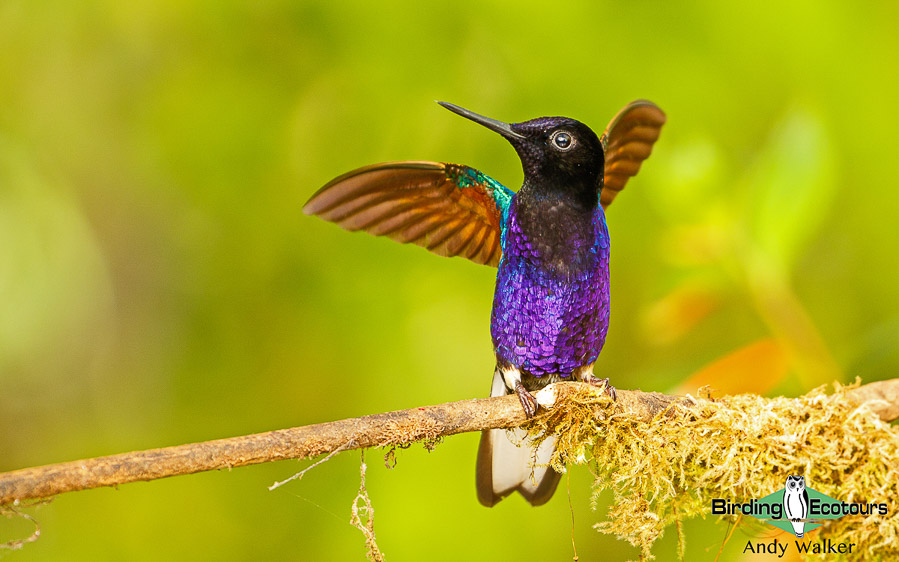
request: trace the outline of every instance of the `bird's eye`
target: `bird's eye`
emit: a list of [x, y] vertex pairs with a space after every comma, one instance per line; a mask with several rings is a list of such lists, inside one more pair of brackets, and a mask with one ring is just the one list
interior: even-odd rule
[[565, 131], [556, 131], [551, 137], [551, 142], [555, 148], [561, 151], [566, 151], [571, 149], [575, 144], [575, 139], [571, 134]]

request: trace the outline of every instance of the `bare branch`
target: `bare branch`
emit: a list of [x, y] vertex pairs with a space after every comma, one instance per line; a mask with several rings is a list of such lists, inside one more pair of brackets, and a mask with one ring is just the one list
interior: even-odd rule
[[[516, 427], [526, 421], [516, 395], [461, 401], [250, 435], [23, 469], [0, 474], [0, 505], [14, 504], [25, 500], [50, 497], [61, 493], [208, 471], [289, 459], [305, 459], [341, 450], [397, 445], [462, 433], [488, 429]], [[876, 400], [875, 412], [886, 421], [899, 418], [899, 378], [865, 385], [851, 391], [852, 399], [861, 402]], [[637, 391], [617, 390], [617, 406], [637, 419], [648, 420], [683, 397]], [[561, 399], [580, 384], [567, 382], [552, 385]]]

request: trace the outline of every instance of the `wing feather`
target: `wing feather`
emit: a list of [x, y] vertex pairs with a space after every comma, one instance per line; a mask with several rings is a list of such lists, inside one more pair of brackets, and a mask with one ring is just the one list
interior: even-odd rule
[[352, 231], [362, 230], [378, 236], [386, 236], [402, 243], [414, 243], [440, 255], [448, 256], [463, 255], [474, 262], [496, 266], [501, 256], [500, 233], [513, 193], [484, 174], [468, 167], [444, 163], [411, 161], [379, 164], [358, 169], [343, 175], [330, 182], [313, 195], [304, 207], [304, 213], [316, 215]]
[[643, 161], [648, 158], [666, 120], [664, 112], [653, 103], [646, 100], [637, 100], [624, 107], [611, 121], [601, 138], [605, 154], [604, 183], [600, 198], [601, 204], [605, 209], [613, 201], [615, 197], [625, 186], [629, 178], [637, 174]]
[[[460, 255], [471, 260], [477, 255], [484, 246], [491, 239], [492, 233], [490, 233], [486, 236], [477, 236], [476, 229], [470, 226], [462, 232], [458, 238], [458, 244], [450, 250], [451, 255]], [[477, 261], [481, 261], [489, 263], [489, 260], [482, 259]]]

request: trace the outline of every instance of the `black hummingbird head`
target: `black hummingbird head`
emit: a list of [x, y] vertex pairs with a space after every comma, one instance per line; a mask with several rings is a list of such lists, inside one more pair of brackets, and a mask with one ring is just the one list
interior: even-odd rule
[[511, 124], [485, 117], [450, 103], [438, 102], [444, 107], [460, 115], [478, 123], [500, 134], [512, 144], [520, 157], [525, 175], [525, 185], [533, 188], [572, 192], [579, 197], [588, 199], [588, 203], [595, 207], [597, 198], [603, 182], [604, 154], [601, 142], [595, 133], [586, 125], [576, 120], [564, 117], [542, 117], [519, 123]]

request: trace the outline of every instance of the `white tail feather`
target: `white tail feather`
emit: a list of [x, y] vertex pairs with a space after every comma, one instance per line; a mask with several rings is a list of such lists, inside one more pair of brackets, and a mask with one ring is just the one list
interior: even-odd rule
[[[519, 429], [508, 430], [494, 429], [483, 432], [478, 455], [477, 480], [479, 500], [485, 505], [492, 506], [504, 497], [517, 490], [533, 505], [541, 505], [551, 497], [561, 475], [549, 467], [548, 463], [555, 448], [556, 441], [554, 437], [549, 437], [543, 441], [536, 451], [526, 437], [526, 431]], [[501, 374], [498, 369], [494, 376], [491, 392], [491, 397], [509, 394]]]

